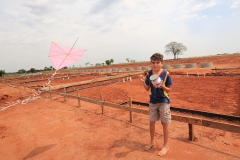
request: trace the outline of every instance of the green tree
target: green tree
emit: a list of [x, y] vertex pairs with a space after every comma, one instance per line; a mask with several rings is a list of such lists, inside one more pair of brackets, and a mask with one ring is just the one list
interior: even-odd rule
[[26, 73], [26, 70], [24, 69], [20, 69], [17, 73], [21, 74]]
[[105, 62], [108, 66], [109, 65], [111, 64], [110, 60], [106, 60]]
[[32, 73], [36, 72], [35, 68], [32, 68], [28, 71]]
[[0, 77], [3, 77], [4, 73], [5, 75], [5, 70], [0, 70]]
[[91, 62], [86, 62], [88, 63], [85, 63], [86, 68], [90, 63]]
[[110, 59], [111, 64], [115, 61], [112, 59]]
[[50, 69], [48, 67], [44, 67], [44, 71], [46, 71]]
[[101, 63], [96, 63], [95, 66], [101, 66]]
[[126, 60], [129, 64], [130, 61], [129, 58], [126, 58]]
[[165, 53], [168, 54], [172, 54], [174, 55], [174, 59], [175, 59], [179, 56], [177, 55], [183, 54], [183, 52], [187, 50], [187, 47], [185, 46], [181, 43], [173, 42], [171, 42], [165, 46], [165, 50], [166, 48]]

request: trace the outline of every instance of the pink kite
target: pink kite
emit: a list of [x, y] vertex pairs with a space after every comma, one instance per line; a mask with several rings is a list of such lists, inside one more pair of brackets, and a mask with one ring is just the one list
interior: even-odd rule
[[53, 42], [52, 42], [50, 51], [48, 56], [51, 60], [54, 65], [55, 69], [58, 70], [62, 68], [79, 60], [86, 50], [82, 50], [69, 47], [67, 47], [57, 44]]

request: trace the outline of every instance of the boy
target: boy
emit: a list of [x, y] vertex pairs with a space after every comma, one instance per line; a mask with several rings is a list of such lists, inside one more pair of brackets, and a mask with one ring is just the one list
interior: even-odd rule
[[[162, 148], [159, 152], [158, 155], [160, 156], [164, 156], [167, 152], [169, 150], [168, 141], [169, 133], [168, 129], [168, 125], [171, 121], [170, 106], [170, 100], [168, 94], [171, 90], [172, 80], [167, 70], [162, 70], [163, 55], [159, 54], [160, 53], [156, 53], [151, 56], [150, 61], [151, 59], [151, 69], [152, 70], [148, 71], [147, 76], [142, 75], [141, 74], [140, 79], [143, 83], [144, 88], [148, 91], [151, 89], [150, 101], [149, 106], [149, 112], [150, 130], [150, 134], [151, 142], [144, 148], [146, 151], [153, 147], [155, 144], [154, 140], [155, 128], [155, 122], [159, 120], [161, 120], [162, 128], [163, 126], [164, 143]], [[158, 74], [162, 81], [160, 84], [154, 85], [151, 83], [150, 76], [154, 74]]]

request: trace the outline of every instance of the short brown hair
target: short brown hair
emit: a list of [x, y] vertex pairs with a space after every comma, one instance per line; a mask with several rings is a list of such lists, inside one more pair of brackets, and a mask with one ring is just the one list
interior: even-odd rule
[[159, 53], [157, 53], [153, 54], [150, 58], [151, 62], [153, 60], [158, 60], [162, 62], [163, 62], [163, 55]]

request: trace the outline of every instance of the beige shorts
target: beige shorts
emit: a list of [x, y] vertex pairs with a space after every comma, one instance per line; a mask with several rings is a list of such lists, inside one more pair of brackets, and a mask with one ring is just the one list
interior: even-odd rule
[[154, 122], [160, 120], [162, 121], [160, 122], [167, 124], [171, 122], [171, 121], [170, 104], [166, 103], [159, 103], [155, 104], [149, 103], [149, 120], [150, 122]]

